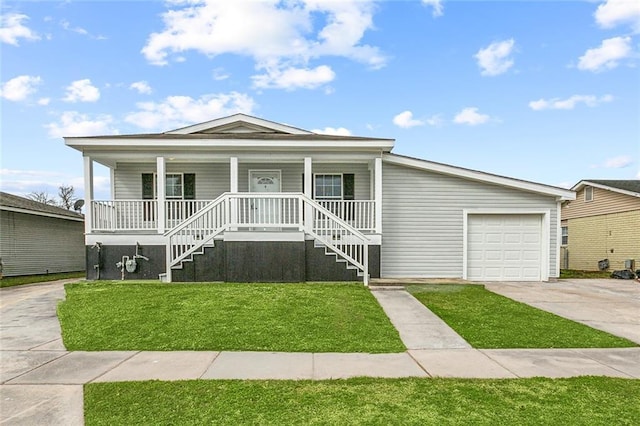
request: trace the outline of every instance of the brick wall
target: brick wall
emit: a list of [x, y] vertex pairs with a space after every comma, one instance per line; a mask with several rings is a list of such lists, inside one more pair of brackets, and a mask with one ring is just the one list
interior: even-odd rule
[[624, 269], [624, 260], [629, 259], [635, 259], [636, 269], [640, 268], [640, 236], [638, 232], [640, 228], [640, 210], [628, 212], [609, 214], [568, 220], [569, 239], [567, 249], [569, 253], [569, 269], [584, 270], [598, 270], [598, 260], [608, 258], [610, 263], [610, 270]]

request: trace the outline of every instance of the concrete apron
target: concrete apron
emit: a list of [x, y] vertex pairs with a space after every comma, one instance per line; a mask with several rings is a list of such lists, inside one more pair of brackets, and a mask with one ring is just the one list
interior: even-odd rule
[[379, 377], [462, 377], [473, 378], [560, 377], [587, 375], [640, 378], [640, 348], [608, 349], [507, 350], [479, 350], [470, 348], [466, 342], [405, 291], [373, 291], [374, 295], [397, 328], [409, 350], [403, 353], [383, 354], [341, 353], [211, 352], [149, 352], [127, 351], [95, 352], [67, 352], [62, 345], [54, 306], [64, 297], [62, 283], [1, 290], [0, 373], [1, 391], [0, 424], [83, 424], [83, 383], [141, 380], [228, 379], [334, 379], [360, 376]]

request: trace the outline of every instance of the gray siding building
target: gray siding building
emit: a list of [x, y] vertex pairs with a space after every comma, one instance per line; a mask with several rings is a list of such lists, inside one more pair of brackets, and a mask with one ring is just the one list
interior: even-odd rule
[[82, 271], [85, 270], [84, 219], [82, 215], [71, 211], [41, 203], [0, 191], [0, 256], [3, 266], [2, 275], [6, 277], [13, 276]]

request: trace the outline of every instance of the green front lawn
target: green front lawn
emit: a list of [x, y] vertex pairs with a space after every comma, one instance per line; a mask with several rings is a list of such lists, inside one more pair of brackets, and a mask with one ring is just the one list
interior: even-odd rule
[[49, 274], [31, 275], [11, 277], [3, 277], [0, 281], [0, 288], [26, 284], [60, 280], [73, 278], [84, 279], [86, 275], [85, 271], [78, 272], [58, 273]]
[[632, 347], [638, 345], [630, 341], [535, 308], [491, 292], [480, 285], [437, 284], [409, 286], [408, 290], [420, 301], [442, 319], [475, 348], [587, 348]]
[[88, 282], [66, 285], [66, 299], [59, 304], [58, 311], [64, 344], [68, 350], [161, 350], [241, 350], [303, 352], [368, 352], [372, 353], [401, 352], [405, 350], [398, 333], [371, 294], [362, 284], [171, 284], [135, 282]]
[[402, 425], [521, 425], [525, 424], [564, 425], [635, 425], [640, 417], [640, 380], [599, 377], [581, 377], [565, 379], [548, 379], [544, 378], [495, 380], [443, 379], [383, 379], [363, 378], [327, 381], [191, 381], [166, 382], [156, 381], [87, 384], [84, 388], [85, 421], [87, 425], [231, 424], [282, 425], [345, 424]]

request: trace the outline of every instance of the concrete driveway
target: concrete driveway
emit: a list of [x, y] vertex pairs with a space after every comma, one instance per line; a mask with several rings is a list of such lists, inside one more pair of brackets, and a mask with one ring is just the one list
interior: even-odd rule
[[567, 318], [630, 340], [640, 344], [640, 283], [634, 280], [598, 279], [568, 279], [550, 283], [496, 283], [486, 284], [486, 288], [494, 292], [552, 313]]
[[4, 385], [7, 380], [64, 356], [68, 354], [61, 341], [60, 327], [56, 314], [57, 301], [64, 299], [64, 283], [78, 280], [62, 280], [57, 282], [0, 289], [0, 383], [1, 400], [0, 405], [0, 424], [23, 425], [48, 424], [83, 425], [83, 398], [82, 385], [72, 384], [56, 384], [42, 383], [34, 385]]

